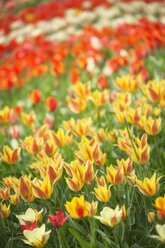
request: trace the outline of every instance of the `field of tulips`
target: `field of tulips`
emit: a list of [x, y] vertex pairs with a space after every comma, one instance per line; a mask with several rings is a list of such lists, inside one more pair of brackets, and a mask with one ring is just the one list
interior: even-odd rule
[[0, 193], [0, 248], [23, 248], [28, 247], [43, 248], [165, 248], [165, 0], [159, 0], [50, 0], [7, 0], [0, 3]]

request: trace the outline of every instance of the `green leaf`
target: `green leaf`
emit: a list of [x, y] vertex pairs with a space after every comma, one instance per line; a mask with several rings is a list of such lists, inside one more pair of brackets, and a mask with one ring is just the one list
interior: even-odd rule
[[82, 248], [90, 248], [90, 246], [89, 242], [85, 240], [87, 238], [85, 237], [81, 237], [83, 236], [79, 234], [79, 232], [73, 229], [69, 228], [69, 232], [73, 235], [78, 242]]

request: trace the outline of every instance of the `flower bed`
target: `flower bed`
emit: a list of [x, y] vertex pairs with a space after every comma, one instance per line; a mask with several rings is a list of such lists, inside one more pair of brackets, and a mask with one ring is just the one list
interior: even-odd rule
[[[22, 10], [7, 23], [8, 27], [6, 34], [2, 22], [0, 40], [0, 138], [1, 142], [0, 165], [0, 222], [1, 232], [0, 247], [77, 247], [123, 247], [164, 247], [165, 237], [165, 197], [164, 176], [165, 150], [164, 146], [165, 124], [165, 96], [164, 65], [165, 25], [163, 1], [128, 1], [102, 1], [66, 1], [62, 4], [57, 1], [53, 1]], [[61, 6], [60, 13], [53, 10], [57, 6]], [[30, 19], [24, 17], [34, 14]]]

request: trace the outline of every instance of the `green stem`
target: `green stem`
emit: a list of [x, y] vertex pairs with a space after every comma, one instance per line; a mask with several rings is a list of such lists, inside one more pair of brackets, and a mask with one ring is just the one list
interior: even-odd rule
[[90, 228], [91, 238], [91, 246], [89, 247], [93, 248], [96, 248], [96, 242], [95, 244], [96, 238], [96, 234], [95, 223], [93, 218], [90, 218], [89, 220], [90, 224]]

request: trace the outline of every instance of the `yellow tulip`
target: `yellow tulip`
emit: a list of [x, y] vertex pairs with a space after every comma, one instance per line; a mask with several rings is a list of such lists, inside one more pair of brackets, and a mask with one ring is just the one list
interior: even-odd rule
[[1, 202], [0, 207], [0, 217], [4, 218], [8, 218], [8, 217], [10, 214], [10, 205], [7, 206], [6, 204], [2, 204]]
[[149, 223], [153, 223], [155, 219], [155, 213], [152, 211], [150, 211], [147, 215], [147, 216]]
[[9, 123], [10, 119], [10, 111], [11, 111], [9, 107], [7, 106], [6, 106], [1, 110], [0, 111], [0, 124], [1, 122], [4, 123]]
[[94, 193], [97, 199], [102, 202], [109, 202], [111, 196], [110, 185], [108, 188], [107, 185], [103, 185], [105, 186], [97, 186], [97, 189], [95, 186], [94, 191]]

